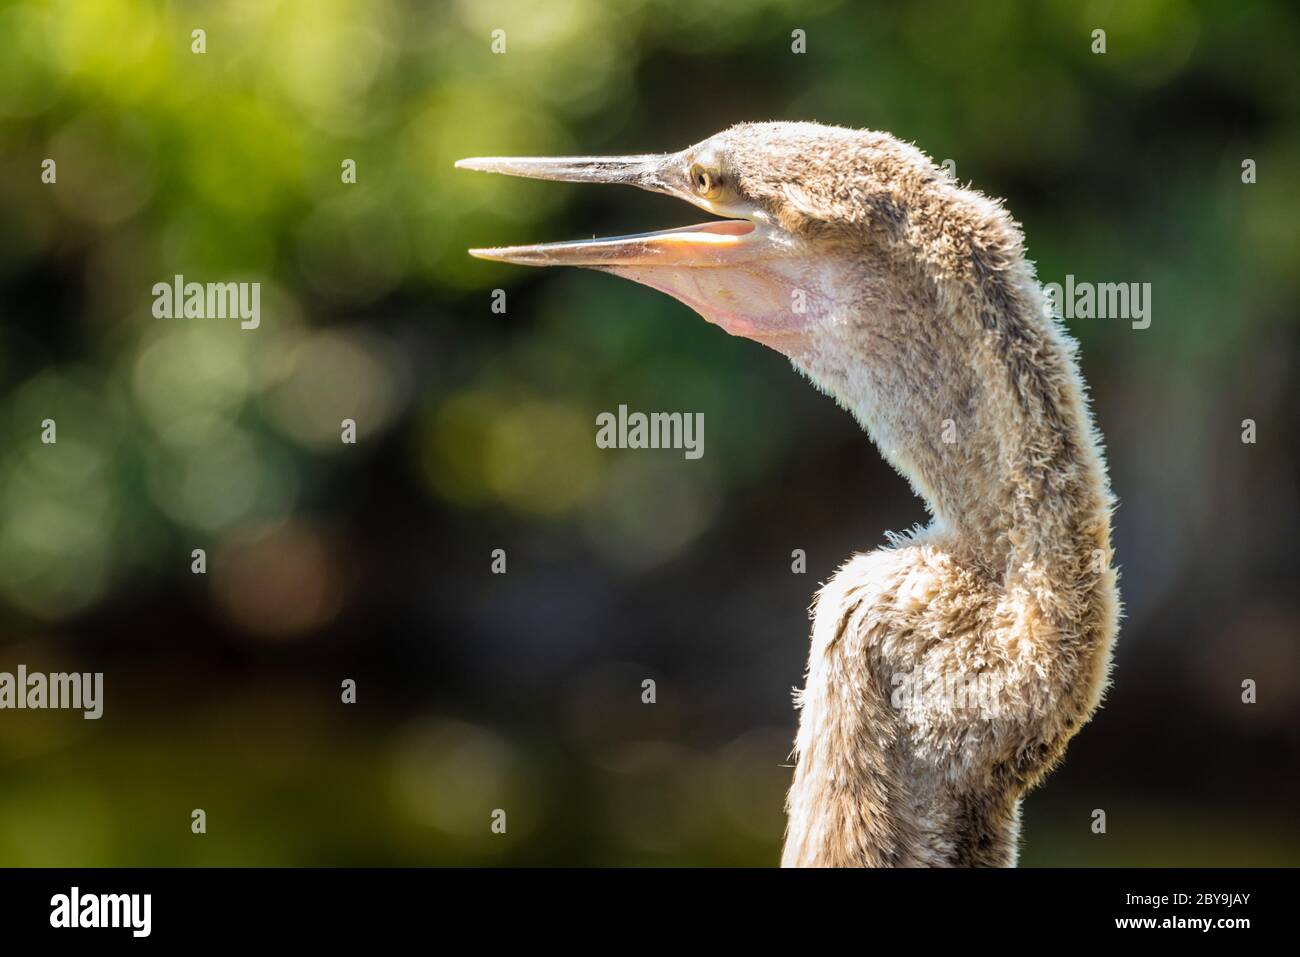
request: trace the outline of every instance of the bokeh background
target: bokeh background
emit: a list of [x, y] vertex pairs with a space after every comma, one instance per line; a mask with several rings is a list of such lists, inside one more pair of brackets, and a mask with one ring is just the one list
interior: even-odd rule
[[[1293, 3], [1090, 2], [965, 4], [691, 0], [110, 2], [0, 4], [0, 669], [105, 671], [105, 716], [96, 723], [69, 712], [0, 712], [0, 864], [775, 864], [812, 591], [847, 557], [925, 515], [849, 417], [761, 346], [729, 338], [665, 296], [597, 272], [536, 272], [468, 259], [464, 248], [665, 227], [692, 215], [667, 197], [454, 172], [462, 155], [674, 151], [738, 120], [807, 119], [894, 131], [1008, 204], [1023, 221], [1041, 280], [1151, 282], [1153, 325], [1073, 320], [1117, 490], [1116, 545], [1126, 611], [1109, 702], [1025, 808], [1023, 865], [1297, 864], [1300, 714], [1297, 313], [1300, 278], [1300, 14]], [[618, 407], [704, 412], [706, 455], [596, 450], [594, 415]], [[262, 324], [153, 319], [151, 286], [179, 272], [194, 281], [260, 280]], [[207, 549], [208, 574], [191, 575], [191, 549]], [[190, 834], [190, 809], [202, 807], [209, 833]], [[43, 418], [57, 420], [57, 445], [40, 444]], [[344, 417], [358, 422], [357, 445], [339, 442]], [[358, 704], [340, 703], [343, 679], [358, 681]], [[1240, 703], [1243, 679], [1258, 681], [1258, 704]], [[508, 834], [489, 833], [495, 808], [508, 811]], [[506, 549], [508, 574], [489, 573], [494, 548]], [[792, 549], [806, 549], [808, 573], [791, 574]], [[657, 704], [641, 704], [642, 679], [657, 680]], [[42, 159], [57, 160], [57, 183], [40, 182]], [[1108, 834], [1090, 832], [1094, 808], [1107, 811]], [[1257, 421], [1257, 444], [1241, 443], [1242, 419]], [[1244, 158], [1257, 161], [1258, 183], [1241, 183]], [[792, 30], [806, 30], [807, 54], [791, 53]], [[192, 29], [206, 30], [206, 54], [191, 53]], [[357, 183], [340, 182], [345, 158], [357, 161]], [[507, 291], [506, 315], [490, 310], [495, 288]], [[1090, 52], [1096, 28], [1107, 31], [1107, 53]]]

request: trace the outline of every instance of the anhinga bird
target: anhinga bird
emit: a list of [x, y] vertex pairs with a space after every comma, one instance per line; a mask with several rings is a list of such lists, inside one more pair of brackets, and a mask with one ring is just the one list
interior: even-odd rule
[[1024, 252], [1021, 230], [999, 203], [960, 185], [918, 150], [886, 134], [797, 122], [737, 125], [679, 153], [617, 157], [467, 159], [459, 167], [542, 179], [627, 184], [679, 197], [724, 219], [700, 225], [615, 238], [473, 250], [474, 256], [519, 264], [585, 266], [625, 276], [674, 296], [723, 329], [774, 348], [854, 415], [930, 509], [931, 523], [845, 563], [814, 600], [811, 650], [803, 692], [783, 863], [787, 865], [1014, 865], [1021, 796], [1058, 763], [1068, 742], [1098, 706], [1107, 681], [1119, 610], [1110, 541], [1111, 492], [1071, 340], [1052, 316]]

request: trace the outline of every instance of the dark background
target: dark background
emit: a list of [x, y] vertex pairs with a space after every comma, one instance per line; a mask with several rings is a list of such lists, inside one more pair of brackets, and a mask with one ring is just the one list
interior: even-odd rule
[[[465, 247], [663, 228], [699, 218], [677, 201], [633, 191], [518, 181], [452, 170], [463, 155], [673, 151], [740, 120], [803, 119], [893, 131], [1007, 205], [1022, 220], [1041, 281], [1151, 282], [1153, 323], [1072, 319], [1119, 499], [1114, 536], [1125, 608], [1110, 698], [1047, 784], [1025, 801], [1022, 864], [1296, 864], [1300, 605], [1297, 593], [1297, 341], [1300, 15], [1290, 3], [853, 4], [832, 2], [116, 3], [0, 4], [0, 669], [105, 671], [105, 715], [0, 711], [0, 865], [556, 863], [769, 865], [777, 861], [811, 594], [845, 558], [926, 517], [849, 416], [759, 345], [729, 338], [665, 296], [603, 274], [530, 270], [469, 260]], [[243, 332], [234, 321], [153, 319], [151, 286], [178, 273], [193, 281], [261, 281], [262, 327]], [[616, 408], [704, 413], [705, 456], [596, 449], [594, 417]], [[190, 551], [207, 549], [208, 575], [190, 574]], [[338, 441], [342, 418], [358, 421], [357, 445]], [[343, 678], [358, 681], [358, 704], [339, 702]], [[190, 834], [190, 809], [202, 807], [209, 833]], [[490, 574], [492, 549], [506, 549], [508, 574]], [[57, 445], [39, 442], [43, 418], [57, 420]], [[507, 835], [488, 831], [495, 808], [508, 811]], [[808, 574], [791, 574], [792, 549], [806, 549]], [[658, 703], [641, 704], [642, 679], [657, 680]], [[1241, 704], [1242, 680], [1258, 682], [1258, 704]], [[357, 161], [357, 184], [340, 183], [342, 159]], [[207, 53], [191, 53], [191, 29], [206, 29]], [[44, 158], [57, 159], [57, 184], [40, 182]], [[495, 288], [507, 290], [507, 315], [489, 310]], [[1093, 809], [1107, 811], [1107, 834], [1091, 833]], [[807, 53], [791, 53], [793, 29], [807, 31]], [[491, 54], [492, 30], [506, 30], [507, 52]], [[1258, 183], [1241, 183], [1245, 158], [1257, 162]], [[1107, 53], [1093, 54], [1093, 29], [1106, 30]], [[1256, 421], [1257, 443], [1241, 442], [1244, 418]]]

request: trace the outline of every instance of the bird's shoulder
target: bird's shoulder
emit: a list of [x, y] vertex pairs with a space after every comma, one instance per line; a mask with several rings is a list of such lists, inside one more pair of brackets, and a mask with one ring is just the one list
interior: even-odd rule
[[983, 577], [961, 564], [942, 548], [919, 541], [853, 555], [819, 590], [812, 608], [814, 645], [846, 641], [855, 644], [932, 628], [936, 622], [947, 622], [946, 631], [956, 631], [985, 614], [997, 602], [998, 594]]

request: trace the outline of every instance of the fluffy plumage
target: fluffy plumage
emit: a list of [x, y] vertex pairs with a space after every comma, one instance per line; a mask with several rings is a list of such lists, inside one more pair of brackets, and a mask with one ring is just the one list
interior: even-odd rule
[[[1111, 494], [1071, 340], [1051, 314], [1024, 251], [1020, 228], [999, 204], [958, 184], [918, 150], [888, 135], [803, 124], [756, 124], [736, 127], [710, 141], [744, 194], [755, 198], [783, 228], [836, 262], [834, 279], [819, 282], [821, 315], [788, 353], [796, 366], [858, 418], [886, 457], [911, 483], [933, 516], [929, 527], [848, 561], [818, 593], [805, 689], [797, 696], [801, 711], [784, 865], [1012, 865], [1016, 858], [1020, 798], [1060, 760], [1068, 742], [1098, 707], [1107, 681], [1119, 610], [1110, 539]], [[921, 695], [906, 708], [895, 706], [900, 687], [942, 684], [982, 687], [981, 708], [952, 708], [953, 696]]]

